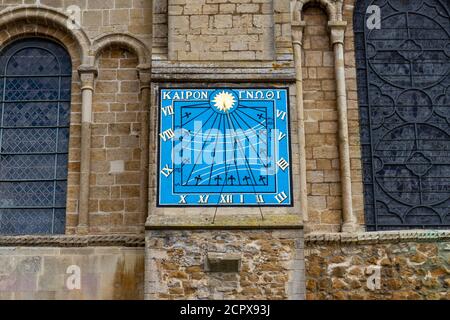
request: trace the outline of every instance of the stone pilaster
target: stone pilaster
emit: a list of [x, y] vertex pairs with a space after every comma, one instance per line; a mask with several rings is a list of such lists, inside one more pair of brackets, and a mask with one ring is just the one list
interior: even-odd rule
[[145, 223], [148, 213], [149, 191], [149, 160], [154, 161], [154, 153], [150, 157], [149, 150], [149, 141], [150, 131], [149, 120], [150, 104], [151, 82], [151, 71], [149, 66], [138, 66], [141, 96], [141, 111], [140, 118], [142, 134], [141, 135], [141, 177], [140, 190], [141, 212], [142, 213], [141, 222]]
[[328, 26], [330, 30], [330, 36], [334, 51], [335, 57], [334, 61], [335, 65], [336, 93], [338, 114], [339, 132], [339, 142], [340, 164], [342, 191], [342, 207], [343, 213], [342, 232], [353, 232], [358, 231], [357, 220], [353, 212], [351, 176], [350, 150], [349, 145], [348, 120], [348, 112], [346, 86], [344, 56], [344, 37], [347, 23], [343, 21], [339, 22], [329, 22]]
[[80, 68], [78, 69], [81, 81], [82, 101], [82, 114], [81, 137], [81, 153], [80, 176], [79, 212], [78, 227], [77, 232], [80, 234], [87, 234], [89, 231], [89, 199], [90, 181], [91, 149], [92, 117], [92, 107], [95, 78], [97, 74], [97, 69], [90, 66], [80, 66]]
[[306, 25], [303, 21], [296, 21], [292, 23], [292, 40], [294, 51], [296, 82], [296, 96], [298, 137], [299, 145], [299, 171], [300, 183], [300, 204], [306, 232], [308, 232], [307, 228], [308, 222], [308, 206], [307, 175], [306, 152], [305, 125], [304, 120], [303, 88], [303, 76], [302, 59], [303, 37], [304, 29]]

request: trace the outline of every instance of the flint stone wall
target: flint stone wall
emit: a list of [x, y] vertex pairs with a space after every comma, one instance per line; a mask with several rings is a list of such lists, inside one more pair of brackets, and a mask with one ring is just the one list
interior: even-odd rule
[[[450, 299], [450, 232], [428, 232], [424, 231], [416, 232], [369, 233], [356, 235], [329, 234], [325, 235], [310, 235], [306, 237], [306, 247], [305, 252], [307, 299], [312, 300], [358, 300], [362, 299], [379, 300], [414, 300], [419, 299], [446, 300]], [[376, 269], [379, 269], [379, 287], [376, 281]]]
[[[303, 233], [299, 230], [235, 231], [218, 230], [210, 231], [162, 231], [152, 230], [147, 233], [146, 242], [147, 251], [146, 264], [146, 298], [166, 300], [179, 299], [192, 299], [196, 300], [213, 299], [217, 300], [230, 299], [248, 300], [255, 299], [302, 299], [304, 295]], [[241, 266], [239, 272], [211, 272], [205, 271], [205, 263], [208, 253], [223, 253], [236, 255], [241, 257]]]

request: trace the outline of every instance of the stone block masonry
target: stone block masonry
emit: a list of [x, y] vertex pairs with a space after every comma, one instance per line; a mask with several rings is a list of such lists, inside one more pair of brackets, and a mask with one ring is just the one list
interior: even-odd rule
[[[60, 243], [57, 236], [47, 240], [37, 237], [0, 239], [0, 299], [143, 299], [312, 299], [450, 299], [450, 245], [448, 232], [417, 231], [341, 234], [346, 211], [345, 168], [350, 167], [352, 210], [358, 225], [364, 226], [363, 178], [353, 24], [354, 11], [359, 3], [353, 0], [0, 0], [0, 42], [2, 46], [23, 37], [48, 37], [63, 44], [70, 53], [73, 67], [67, 203], [66, 234], [96, 234], [98, 242], [76, 239], [74, 244]], [[293, 182], [295, 206], [291, 208], [159, 208], [155, 206], [157, 169], [158, 87], [231, 87], [279, 86], [290, 87], [290, 102]], [[82, 290], [69, 290], [65, 287], [69, 265], [81, 266]], [[343, 108], [348, 129], [349, 161], [340, 161]], [[207, 257], [218, 260], [225, 256], [239, 265], [226, 272], [219, 267], [207, 268]], [[80, 30], [66, 28], [68, 6], [80, 8]], [[141, 244], [146, 231], [146, 251], [137, 245], [111, 241], [111, 238], [141, 234]], [[330, 36], [331, 26], [337, 31], [347, 23], [342, 43]], [[309, 218], [305, 227], [308, 232], [304, 250], [302, 213]], [[306, 134], [305, 153], [299, 149], [303, 127]], [[307, 198], [305, 213], [299, 205], [300, 194]], [[300, 157], [304, 157], [306, 174], [300, 174]], [[88, 229], [80, 228], [80, 218], [85, 216]], [[346, 105], [342, 100], [341, 87], [346, 89]], [[299, 184], [304, 175], [306, 182], [305, 191]], [[343, 61], [336, 53], [343, 46]], [[293, 47], [301, 59], [293, 60]], [[302, 38], [293, 37], [301, 28]], [[299, 71], [293, 67], [299, 61]]]
[[152, 1], [144, 0], [135, 1], [131, 0], [38, 0], [0, 0], [0, 10], [22, 5], [36, 5], [38, 4], [54, 8], [64, 12], [71, 6], [76, 6], [80, 8], [80, 24], [91, 39], [107, 34], [120, 33], [129, 33], [134, 35], [143, 41], [150, 42], [151, 36], [151, 20], [152, 16], [151, 9], [151, 5]]
[[355, 235], [330, 234], [326, 235], [311, 235], [306, 237], [306, 250], [305, 248], [307, 300], [358, 300], [362, 299], [375, 300], [446, 300], [450, 299], [450, 251], [449, 232], [444, 232], [438, 237], [431, 232], [410, 232], [378, 233]]
[[274, 9], [272, 0], [252, 0], [246, 1], [224, 0], [220, 1], [208, 0], [168, 0], [169, 28], [168, 40], [169, 60], [188, 61], [203, 61], [207, 60], [214, 61], [228, 60], [237, 61], [260, 60], [274, 60], [275, 56], [274, 33]]
[[[162, 231], [152, 230], [147, 232], [146, 243], [146, 298], [167, 300], [176, 299], [212, 299], [216, 300], [231, 299], [247, 300], [256, 299], [304, 299], [303, 233], [298, 230], [250, 230], [246, 231], [230, 230]], [[208, 253], [226, 254], [241, 257], [241, 267], [239, 272], [226, 273], [205, 271], [205, 263]]]
[[[0, 300], [129, 300], [143, 300], [144, 256], [144, 248], [105, 247], [61, 248], [60, 247], [0, 247]], [[67, 286], [67, 282], [73, 273], [68, 272], [70, 266], [80, 267], [80, 289], [74, 289]]]
[[[39, 1], [19, 0], [0, 0], [1, 28], [0, 41], [3, 46], [15, 39], [31, 36], [47, 37], [63, 43], [71, 55], [73, 72], [72, 86], [67, 199], [66, 234], [84, 233], [99, 234], [112, 233], [131, 234], [142, 233], [146, 212], [145, 200], [141, 195], [142, 175], [146, 176], [147, 161], [143, 161], [147, 143], [144, 138], [148, 124], [143, 122], [146, 118], [146, 104], [141, 95], [142, 79], [138, 76], [147, 66], [145, 61], [150, 58], [145, 44], [151, 45], [152, 20], [151, 1], [100, 0], [96, 1], [74, 0], [43, 0]], [[74, 6], [80, 10], [80, 29], [68, 29], [68, 8]], [[89, 91], [92, 85], [93, 109], [82, 109], [83, 96], [80, 91]], [[79, 71], [86, 72], [88, 64], [93, 84], [82, 81]], [[83, 230], [79, 228], [82, 221]], [[88, 161], [91, 167], [85, 166]]]
[[[150, 210], [146, 226], [146, 259], [145, 298], [168, 300], [174, 299], [213, 300], [234, 299], [288, 299], [299, 300], [305, 297], [303, 245], [303, 224], [299, 206], [298, 168], [299, 164], [296, 106], [295, 76], [292, 50], [290, 2], [286, 0], [162, 0], [154, 2], [152, 57], [152, 81], [150, 155], [156, 159], [158, 133], [151, 128], [158, 128], [156, 114], [159, 109], [158, 88], [163, 87], [187, 87], [198, 86], [207, 88], [226, 87], [290, 87], [290, 105], [294, 207], [276, 208], [238, 208], [225, 207], [217, 208], [187, 207], [169, 208], [156, 206], [156, 169], [150, 170]], [[217, 262], [211, 269], [209, 258]], [[220, 258], [229, 259], [220, 266]], [[155, 160], [150, 160], [150, 167], [154, 166]]]
[[93, 126], [91, 160], [90, 220], [91, 233], [122, 233], [126, 232], [139, 233], [142, 229], [143, 224], [140, 204], [140, 180], [142, 140], [142, 132], [140, 120], [140, 114], [144, 111], [140, 102], [138, 73], [136, 69], [138, 62], [136, 55], [119, 47], [113, 47], [104, 51], [99, 58], [99, 73], [95, 85], [95, 91], [93, 107]]
[[336, 82], [334, 78], [334, 56], [327, 28], [327, 16], [318, 8], [305, 8], [304, 15], [304, 20], [306, 24], [303, 42], [304, 53], [303, 58], [303, 85], [304, 95], [306, 150], [308, 194], [308, 214], [312, 229], [326, 231], [335, 232], [340, 230], [342, 211], [342, 200], [338, 137], [338, 115], [336, 103]]

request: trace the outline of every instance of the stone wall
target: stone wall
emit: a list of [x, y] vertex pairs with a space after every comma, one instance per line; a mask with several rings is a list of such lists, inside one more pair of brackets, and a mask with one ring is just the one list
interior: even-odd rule
[[304, 20], [306, 24], [303, 43], [304, 52], [303, 59], [303, 67], [304, 80], [303, 84], [304, 94], [306, 148], [308, 195], [308, 213], [310, 226], [313, 230], [332, 231], [336, 232], [340, 230], [342, 211], [338, 138], [338, 116], [336, 104], [336, 84], [334, 78], [334, 55], [327, 27], [327, 16], [320, 8], [310, 7], [304, 10]]
[[[150, 128], [150, 178], [149, 217], [146, 224], [146, 263], [145, 298], [153, 299], [304, 299], [303, 231], [300, 205], [298, 116], [296, 102], [295, 76], [291, 32], [291, 4], [289, 0], [153, 0], [152, 74]], [[159, 89], [167, 87], [200, 87], [204, 88], [225, 87], [255, 88], [274, 87], [289, 87], [292, 160], [294, 207], [250, 207], [246, 208], [220, 207], [158, 207], [156, 203], [158, 171], [156, 165], [158, 138]], [[210, 254], [229, 255], [241, 258], [241, 268], [232, 272], [210, 272], [206, 265]]]
[[[154, 60], [188, 61], [192, 63], [231, 61], [239, 61], [242, 66], [251, 61], [268, 62], [275, 60], [281, 62], [276, 65], [277, 70], [288, 67], [292, 58], [290, 1], [286, 0], [197, 0], [193, 1], [183, 0], [159, 0], [153, 2], [153, 31], [152, 54]], [[257, 67], [268, 67], [263, 64]]]
[[[138, 66], [148, 68], [145, 62], [149, 55], [146, 45], [150, 46], [152, 29], [151, 1], [115, 0], [43, 0], [39, 1], [19, 0], [0, 0], [0, 45], [3, 46], [18, 38], [33, 37], [47, 37], [59, 42], [67, 49], [72, 59], [72, 85], [67, 200], [66, 234], [77, 234], [79, 221], [81, 185], [80, 181], [82, 140], [82, 86], [79, 74], [79, 66], [89, 64], [92, 69], [99, 72], [94, 81], [93, 104], [92, 116], [85, 114], [86, 119], [93, 119], [92, 128], [90, 157], [91, 161], [89, 207], [90, 230], [83, 231], [93, 234], [106, 233], [142, 233], [146, 212], [145, 199], [141, 199], [142, 174], [147, 175], [146, 170], [148, 163], [143, 161], [142, 151], [149, 149], [142, 140], [143, 130], [147, 130], [147, 123], [143, 125], [147, 110], [143, 110]], [[71, 7], [79, 10], [79, 19], [69, 11]], [[69, 17], [73, 17], [81, 26], [71, 26]]]
[[[136, 300], [143, 299], [144, 257], [144, 248], [105, 247], [62, 248], [56, 247], [0, 247], [0, 300], [7, 300], [11, 299], [20, 300], [49, 300], [125, 300], [129, 299]], [[81, 288], [72, 290], [67, 285], [70, 276], [74, 274], [69, 266], [77, 266], [81, 272]]]
[[95, 91], [93, 109], [93, 121], [91, 165], [90, 217], [91, 233], [121, 233], [125, 232], [134, 233], [141, 231], [144, 220], [140, 205], [141, 153], [142, 148], [141, 133], [141, 117], [143, 106], [140, 102], [138, 73], [136, 69], [138, 60], [135, 54], [123, 48], [115, 47], [104, 50], [99, 57], [99, 73], [95, 85]]
[[[304, 297], [304, 291], [303, 236], [301, 231], [289, 231], [285, 230], [267, 231], [262, 230], [246, 231], [205, 230], [201, 231], [159, 231], [153, 230], [148, 232], [146, 239], [147, 254], [146, 261], [146, 299], [212, 299], [216, 300], [229, 299], [249, 300], [256, 299], [300, 299]], [[223, 253], [237, 255], [241, 260], [240, 272], [209, 272], [204, 270], [207, 256], [212, 253]]]
[[256, 60], [274, 60], [274, 12], [272, 0], [250, 0], [246, 2], [230, 0], [217, 1], [203, 0], [192, 1], [188, 0], [168, 0], [169, 24], [169, 60], [176, 60]]
[[353, 27], [353, 20], [355, 0], [344, 0], [343, 9], [343, 20], [348, 24], [345, 32], [344, 47], [344, 52], [345, 74], [347, 94], [347, 107], [348, 125], [349, 139], [350, 157], [351, 173], [352, 189], [353, 211], [359, 225], [365, 225], [363, 190], [362, 166], [361, 153], [360, 133], [359, 110], [356, 69], [355, 54], [355, 43]]
[[450, 300], [450, 237], [448, 232], [395, 232], [393, 233], [379, 233], [361, 234], [358, 241], [358, 236], [337, 234], [307, 236], [305, 253], [306, 271], [307, 300], [352, 300], [369, 299], [373, 300], [436, 299]]
[[[338, 113], [336, 100], [335, 59], [328, 26], [329, 18], [325, 9], [314, 3], [308, 3], [304, 8], [302, 14], [303, 20], [306, 24], [303, 37], [303, 84], [304, 96], [307, 172], [309, 229], [316, 232], [337, 232], [341, 231], [342, 215], [341, 167], [340, 162]], [[354, 50], [353, 17], [353, 6], [354, 0], [347, 0], [344, 5], [343, 19], [347, 24], [344, 41], [346, 86], [347, 94], [347, 109], [349, 133], [350, 159], [352, 187], [353, 211], [359, 225], [364, 225], [363, 189], [362, 182], [359, 119], [356, 82], [356, 74]]]
[[130, 33], [138, 37], [143, 41], [150, 41], [152, 28], [151, 1], [145, 0], [47, 0], [0, 0], [0, 10], [15, 7], [22, 5], [35, 5], [39, 4], [61, 10], [63, 12], [70, 12], [66, 10], [72, 6], [77, 6], [80, 10], [80, 24], [91, 39], [107, 34], [118, 33]]

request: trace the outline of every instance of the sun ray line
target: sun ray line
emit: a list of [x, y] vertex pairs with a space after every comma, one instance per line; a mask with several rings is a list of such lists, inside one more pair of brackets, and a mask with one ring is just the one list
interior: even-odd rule
[[[198, 162], [201, 157], [202, 153], [200, 151], [195, 162], [193, 166], [189, 176], [186, 183], [189, 185], [189, 182], [193, 172], [195, 170], [195, 166], [196, 168]], [[217, 114], [211, 127], [214, 127], [215, 124], [217, 119], [219, 116], [219, 114]], [[208, 140], [211, 133], [211, 131], [210, 129], [208, 136], [206, 140]], [[208, 141], [204, 141], [202, 149], [203, 149], [207, 142]]]
[[[256, 150], [253, 144], [250, 143], [250, 140], [249, 143], [249, 144], [253, 150], [257, 155], [257, 156], [263, 165], [268, 167], [269, 161], [267, 156], [266, 162], [265, 163], [261, 156], [259, 152], [259, 151]], [[235, 119], [234, 115], [231, 115], [236, 122], [239, 122]], [[268, 142], [266, 139], [266, 145], [268, 149]], [[259, 138], [259, 135], [256, 133], [255, 133], [258, 138]], [[248, 140], [248, 138], [244, 131], [244, 135], [247, 137]], [[243, 119], [244, 123], [246, 122]], [[242, 119], [241, 116], [240, 118]], [[268, 150], [267, 151], [268, 153]]]
[[213, 152], [214, 154], [213, 160], [211, 166], [209, 181], [209, 185], [211, 185], [211, 184], [213, 169], [215, 165], [215, 161], [217, 154], [217, 148], [220, 135], [221, 131], [220, 131], [223, 115], [220, 116], [218, 131], [216, 138], [216, 140], [214, 150]]

